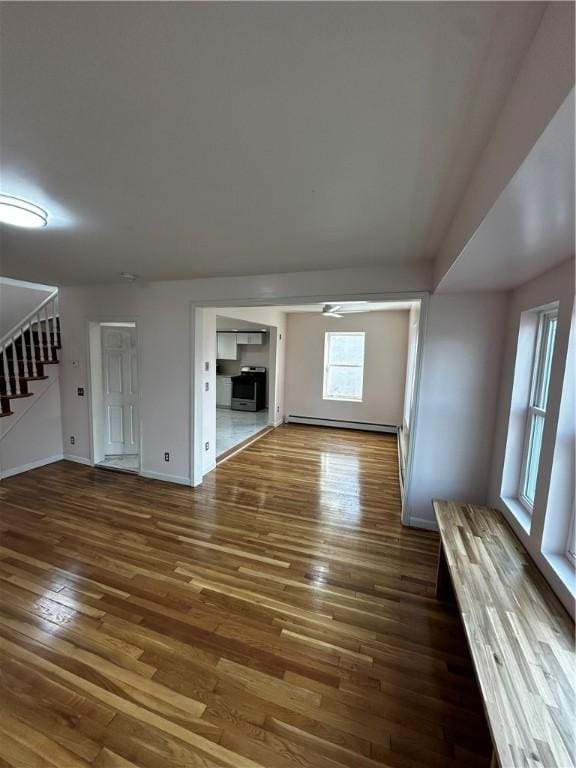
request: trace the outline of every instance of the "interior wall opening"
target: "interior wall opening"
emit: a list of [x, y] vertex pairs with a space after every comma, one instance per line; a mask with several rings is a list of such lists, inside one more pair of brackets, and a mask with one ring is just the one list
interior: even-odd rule
[[138, 363], [138, 343], [136, 321], [109, 321], [105, 322], [90, 322], [89, 329], [92, 458], [94, 465], [101, 468], [134, 473], [140, 473], [140, 429]]
[[[414, 439], [416, 431], [418, 388], [425, 313], [424, 294], [415, 296], [373, 297], [287, 302], [267, 305], [209, 306], [192, 306], [192, 327], [194, 343], [193, 381], [194, 449], [192, 477], [196, 486], [206, 473], [213, 470], [223, 453], [227, 459], [228, 445], [224, 446], [217, 423], [236, 418], [232, 403], [232, 379], [241, 375], [242, 365], [265, 368], [267, 399], [261, 410], [253, 404], [250, 410], [236, 412], [241, 420], [248, 413], [253, 421], [253, 434], [289, 421], [345, 428], [393, 433], [397, 435], [403, 523], [409, 524], [409, 492]], [[365, 344], [361, 374], [346, 369], [347, 361], [337, 359], [338, 343], [329, 359], [328, 396], [326, 392], [326, 338], [347, 334], [355, 337], [362, 333]], [[243, 345], [249, 339], [240, 334], [263, 333], [267, 332], [268, 352], [265, 343]], [[235, 449], [242, 450], [247, 437], [237, 429]], [[363, 380], [358, 392], [347, 392], [355, 379]]]
[[216, 322], [216, 461], [220, 461], [240, 446], [261, 433], [270, 425], [270, 399], [270, 376], [276, 364], [271, 357], [271, 336], [276, 333], [274, 327], [252, 323], [218, 313]]

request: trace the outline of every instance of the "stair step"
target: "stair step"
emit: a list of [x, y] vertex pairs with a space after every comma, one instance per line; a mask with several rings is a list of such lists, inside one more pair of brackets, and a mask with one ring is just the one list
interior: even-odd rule
[[[45, 380], [49, 378], [48, 376], [30, 376], [18, 375], [18, 379], [21, 381], [36, 381]], [[17, 377], [9, 376], [0, 376], [0, 384], [12, 381]]]
[[10, 394], [6, 393], [1, 393], [0, 397], [10, 400], [11, 399], [16, 399], [29, 397], [33, 396], [33, 393]]
[[14, 412], [12, 411], [0, 411], [0, 417], [9, 416], [14, 414]]

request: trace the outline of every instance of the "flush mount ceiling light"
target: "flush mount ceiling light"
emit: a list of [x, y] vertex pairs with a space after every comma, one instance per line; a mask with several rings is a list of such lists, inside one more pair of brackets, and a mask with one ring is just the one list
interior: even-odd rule
[[119, 273], [119, 274], [121, 278], [129, 282], [133, 282], [137, 280], [139, 276], [133, 273], [125, 272], [123, 272]]
[[38, 206], [23, 199], [8, 195], [0, 194], [0, 222], [16, 226], [27, 228], [40, 228], [46, 226], [48, 217], [46, 211]]

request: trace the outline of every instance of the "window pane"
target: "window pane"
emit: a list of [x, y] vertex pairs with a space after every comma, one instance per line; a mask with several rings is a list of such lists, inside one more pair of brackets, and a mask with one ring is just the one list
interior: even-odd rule
[[539, 372], [537, 387], [534, 404], [543, 409], [546, 408], [550, 378], [551, 369], [557, 320], [555, 316], [545, 319], [542, 334], [542, 352], [540, 360], [540, 364], [541, 368]]
[[527, 460], [524, 484], [524, 495], [529, 502], [533, 505], [535, 496], [536, 484], [540, 454], [541, 450], [544, 425], [544, 417], [538, 414], [533, 414], [530, 434], [529, 439]]
[[326, 393], [328, 397], [347, 399], [361, 399], [362, 395], [362, 367], [346, 367], [330, 366], [327, 373], [327, 382]]
[[329, 354], [328, 363], [334, 365], [363, 365], [364, 351], [364, 334], [358, 335], [333, 335], [329, 336]]

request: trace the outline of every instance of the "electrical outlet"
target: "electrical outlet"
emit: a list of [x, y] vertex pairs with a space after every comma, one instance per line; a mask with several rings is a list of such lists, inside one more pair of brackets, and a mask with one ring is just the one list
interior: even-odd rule
[[210, 364], [209, 361], [206, 361], [204, 365], [204, 368], [205, 372], [209, 372], [210, 368]]
[[205, 382], [205, 391], [208, 392], [210, 388], [210, 386], [209, 382]]
[[74, 436], [70, 436], [70, 444], [73, 445], [75, 444], [75, 438]]
[[78, 396], [84, 396], [84, 392], [85, 392], [83, 387], [79, 387], [78, 386], [77, 391]]
[[164, 458], [165, 462], [169, 462], [170, 461], [170, 457], [169, 452], [165, 452], [164, 454]]
[[73, 360], [72, 363], [72, 367], [75, 368], [79, 368], [79, 361], [77, 360]]
[[279, 413], [280, 409], [279, 405], [278, 407], [277, 405], [277, 413]]
[[205, 451], [209, 451], [210, 444], [208, 443], [210, 442], [206, 442], [205, 445]]

